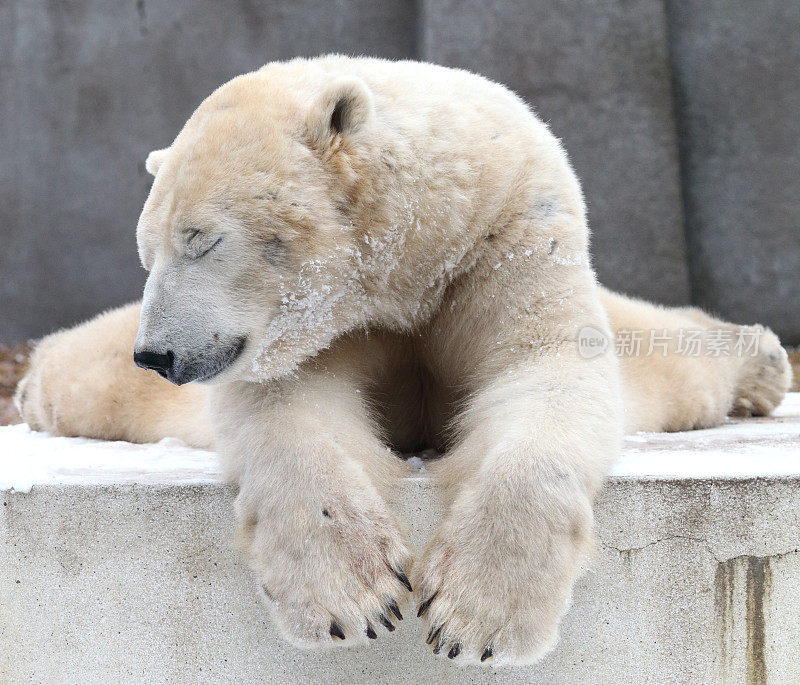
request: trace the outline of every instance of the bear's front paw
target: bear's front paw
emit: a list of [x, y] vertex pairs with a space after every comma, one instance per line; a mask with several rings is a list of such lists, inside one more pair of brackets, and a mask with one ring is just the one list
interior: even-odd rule
[[401, 609], [411, 589], [406, 573], [411, 557], [410, 549], [396, 522], [380, 499], [370, 493], [355, 493], [347, 498], [325, 498], [313, 503], [302, 497], [291, 496], [271, 506], [247, 507], [242, 493], [237, 500], [241, 539], [274, 622], [286, 640], [299, 647], [310, 647], [355, 644], [376, 638], [381, 626], [392, 632], [395, 628], [394, 621], [403, 619]]
[[530, 663], [542, 657], [556, 643], [558, 622], [568, 605], [578, 556], [567, 536], [553, 535], [552, 531], [537, 531], [534, 522], [527, 521], [527, 529], [512, 521], [475, 519], [450, 517], [443, 525], [415, 570], [413, 582], [420, 599], [417, 615], [424, 617], [428, 627], [427, 641], [435, 653], [464, 661], [489, 665]]

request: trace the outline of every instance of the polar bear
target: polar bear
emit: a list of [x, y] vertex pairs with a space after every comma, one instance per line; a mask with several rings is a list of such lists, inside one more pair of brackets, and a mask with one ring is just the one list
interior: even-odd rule
[[[58, 434], [147, 441], [170, 435], [219, 450], [227, 476], [240, 488], [235, 504], [241, 540], [273, 620], [286, 639], [299, 646], [349, 645], [375, 638], [381, 625], [390, 630], [413, 591], [433, 650], [464, 662], [525, 663], [536, 660], [553, 645], [579, 568], [592, 546], [593, 499], [619, 452], [623, 430], [679, 430], [714, 425], [733, 410], [767, 414], [787, 391], [790, 372], [785, 353], [771, 331], [719, 322], [694, 309], [666, 309], [611, 293], [598, 286], [589, 261], [587, 223], [581, 190], [561, 145], [524, 103], [504, 87], [467, 72], [419, 63], [331, 56], [271, 64], [226, 83], [201, 104], [169, 148], [151, 153], [145, 166], [156, 177], [137, 227], [138, 252], [148, 275], [143, 300], [41, 341], [16, 398], [29, 425]], [[448, 512], [417, 560], [390, 505], [403, 470], [398, 455], [429, 446], [445, 454], [433, 466]], [[577, 342], [584, 329], [607, 341], [624, 329], [676, 334], [660, 353], [631, 355], [583, 354]], [[759, 334], [757, 354], [681, 355], [675, 341], [682, 330], [695, 330], [706, 345], [718, 332]]]

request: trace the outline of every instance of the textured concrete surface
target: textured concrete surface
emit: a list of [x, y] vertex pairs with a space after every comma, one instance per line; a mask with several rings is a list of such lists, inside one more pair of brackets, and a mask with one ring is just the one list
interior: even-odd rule
[[800, 344], [800, 317], [796, 316], [800, 293], [800, 117], [800, 2], [781, 0], [766, 0], [755, 4], [746, 0], [671, 0], [667, 2], [680, 136], [690, 263], [696, 302], [729, 318], [745, 321], [760, 321], [781, 332], [787, 344]]
[[421, 53], [426, 60], [470, 68], [505, 83], [522, 95], [561, 138], [583, 183], [589, 211], [594, 260], [601, 282], [614, 289], [676, 305], [690, 301], [679, 180], [678, 154], [669, 73], [666, 23], [661, 3], [650, 0], [545, 0], [533, 3], [522, 0], [500, 0], [488, 3], [481, 0], [424, 0], [421, 22]]
[[[50, 683], [98, 682], [433, 683], [765, 683], [784, 685], [800, 682], [800, 604], [800, 397], [794, 396], [775, 419], [750, 421], [708, 431], [674, 435], [669, 450], [653, 436], [635, 435], [597, 503], [598, 545], [593, 562], [579, 582], [556, 650], [534, 667], [497, 670], [461, 667], [425, 648], [420, 623], [409, 616], [392, 635], [383, 632], [374, 644], [349, 650], [308, 653], [286, 646], [272, 631], [243, 562], [231, 546], [233, 490], [191, 463], [156, 478], [144, 477], [126, 450], [120, 463], [91, 471], [67, 463], [57, 476], [24, 492], [0, 491], [0, 681]], [[401, 512], [420, 546], [439, 518], [433, 489], [426, 477], [418, 475], [406, 480]], [[769, 444], [784, 458], [782, 468], [753, 458], [748, 471], [732, 475], [717, 463], [715, 477], [708, 477], [701, 464], [726, 440], [729, 455], [741, 461]], [[671, 477], [663, 464], [681, 453], [695, 457], [677, 465]], [[651, 473], [641, 467], [641, 454], [653, 440]], [[793, 445], [775, 436], [795, 436]]]

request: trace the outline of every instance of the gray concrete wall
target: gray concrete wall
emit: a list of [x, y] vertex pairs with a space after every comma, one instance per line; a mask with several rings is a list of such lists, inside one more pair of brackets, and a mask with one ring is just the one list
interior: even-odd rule
[[729, 318], [762, 322], [774, 328], [795, 344], [800, 343], [800, 2], [790, 0], [668, 0], [668, 9], [682, 164], [689, 256], [696, 303]]
[[272, 60], [332, 51], [400, 58], [414, 57], [473, 69], [512, 86], [530, 102], [563, 140], [584, 183], [594, 235], [595, 263], [602, 280], [611, 287], [668, 303], [696, 302], [741, 321], [764, 320], [794, 343], [800, 342], [800, 234], [799, 63], [800, 5], [789, 0], [760, 3], [758, 11], [746, 1], [704, 3], [657, 0], [520, 0], [294, 1], [132, 0], [128, 2], [5, 0], [0, 11], [0, 343], [34, 337], [138, 296], [145, 277], [135, 253], [134, 226], [150, 182], [142, 163], [148, 151], [168, 144], [200, 100], [227, 78]]

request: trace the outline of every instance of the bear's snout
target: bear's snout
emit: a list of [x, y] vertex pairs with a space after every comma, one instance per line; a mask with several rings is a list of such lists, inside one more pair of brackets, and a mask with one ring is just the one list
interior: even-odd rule
[[157, 344], [154, 349], [149, 346], [135, 347], [133, 358], [135, 365], [141, 368], [155, 371], [163, 378], [176, 385], [181, 385], [194, 381], [210, 381], [226, 370], [239, 358], [245, 347], [247, 339], [247, 335], [222, 337], [217, 334], [213, 343], [191, 350], [182, 350], [178, 347], [161, 352]]

